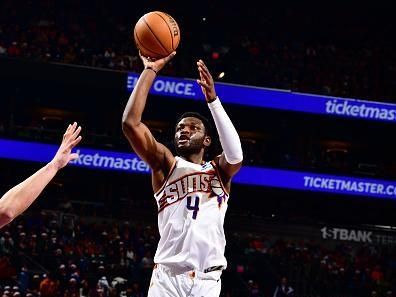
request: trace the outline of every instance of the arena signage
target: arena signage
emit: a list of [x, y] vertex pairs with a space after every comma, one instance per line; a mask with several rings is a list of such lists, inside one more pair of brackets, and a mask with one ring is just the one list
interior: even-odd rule
[[321, 230], [322, 235], [322, 239], [329, 239], [346, 241], [365, 242], [372, 243], [372, 231], [360, 230], [351, 230], [343, 228], [335, 228], [323, 227]]
[[357, 195], [382, 198], [396, 199], [396, 182], [383, 180], [330, 175], [326, 174], [318, 174], [307, 172], [283, 170], [255, 167], [243, 167], [233, 181], [244, 184], [284, 188], [321, 192], [325, 192], [349, 195]]
[[[95, 169], [114, 170], [142, 173], [148, 173], [150, 170], [147, 164], [143, 161], [135, 154], [101, 150], [84, 148], [78, 148], [74, 151], [79, 154], [79, 158], [71, 162], [71, 165]], [[26, 142], [0, 139], [0, 158], [6, 158], [20, 160], [42, 162], [49, 162], [55, 154], [58, 146], [49, 144], [30, 142]]]
[[389, 232], [374, 230], [369, 230], [353, 229], [333, 227], [326, 226], [320, 229], [322, 239], [327, 240], [349, 241], [353, 242], [374, 244], [381, 245], [396, 245], [396, 234], [393, 232]]
[[[282, 170], [259, 167], [254, 167], [244, 166], [234, 179], [234, 183], [257, 186], [263, 186], [320, 192], [326, 192], [338, 194], [353, 195], [358, 195], [376, 198], [396, 199], [396, 182], [383, 180], [330, 175], [305, 172]], [[95, 169], [111, 170], [115, 170], [134, 173], [150, 173], [148, 165], [135, 154], [78, 147], [76, 151], [79, 155], [78, 159], [73, 161], [71, 165]], [[40, 143], [0, 139], [0, 158], [41, 162], [48, 162], [55, 154], [58, 147], [55, 145]]]
[[[286, 90], [280, 90], [224, 83], [216, 83], [216, 90], [219, 96], [224, 103], [236, 104], [255, 107], [269, 108], [283, 110], [327, 115], [361, 119], [387, 121], [396, 121], [396, 104], [385, 103], [344, 98], [332, 97], [309, 94], [299, 93]], [[158, 76], [150, 90], [151, 94], [196, 100], [204, 100], [199, 86], [194, 79], [182, 79], [162, 76]], [[129, 73], [127, 77], [127, 90], [132, 91], [138, 79], [138, 74], [134, 73]]]

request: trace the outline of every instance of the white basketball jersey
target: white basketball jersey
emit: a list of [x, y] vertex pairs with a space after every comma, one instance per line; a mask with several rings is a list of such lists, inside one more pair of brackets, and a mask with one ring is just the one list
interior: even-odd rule
[[225, 214], [227, 209], [228, 195], [222, 184], [216, 165], [213, 161], [202, 165], [189, 162], [177, 156], [176, 160], [163, 186], [154, 196], [158, 205], [158, 223], [160, 238], [154, 260], [155, 263], [183, 268], [187, 268], [202, 271], [210, 267], [223, 265], [225, 269], [227, 264], [224, 254], [226, 242], [223, 226]]

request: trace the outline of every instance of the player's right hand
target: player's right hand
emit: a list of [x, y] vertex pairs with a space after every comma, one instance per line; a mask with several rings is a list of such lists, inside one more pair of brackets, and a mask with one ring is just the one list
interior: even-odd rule
[[58, 170], [66, 166], [69, 162], [78, 158], [79, 157], [77, 153], [71, 153], [72, 149], [81, 141], [82, 137], [79, 135], [81, 131], [81, 127], [75, 122], [71, 125], [69, 125], [64, 134], [62, 142], [56, 154], [51, 162], [55, 167]]
[[176, 54], [176, 52], [175, 51], [170, 54], [166, 57], [159, 59], [155, 59], [148, 57], [143, 56], [139, 50], [139, 55], [144, 65], [144, 68], [151, 68], [156, 72], [158, 73]]

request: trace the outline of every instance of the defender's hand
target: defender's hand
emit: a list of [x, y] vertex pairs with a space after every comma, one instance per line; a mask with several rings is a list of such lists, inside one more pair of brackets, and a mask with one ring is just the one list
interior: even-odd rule
[[152, 58], [143, 56], [139, 50], [139, 55], [144, 65], [144, 68], [150, 68], [154, 70], [157, 74], [176, 54], [176, 52], [175, 51], [166, 57], [160, 59], [156, 59], [158, 60]]
[[216, 98], [216, 93], [214, 85], [214, 81], [212, 76], [207, 67], [204, 63], [202, 59], [197, 62], [198, 71], [201, 79], [197, 79], [197, 83], [201, 86], [201, 88], [206, 100], [208, 103], [214, 101]]
[[58, 170], [66, 166], [69, 162], [78, 158], [78, 153], [71, 153], [71, 150], [81, 141], [82, 137], [78, 135], [81, 133], [81, 128], [79, 125], [77, 128], [77, 123], [75, 122], [71, 125], [69, 125], [64, 134], [62, 142], [55, 156], [51, 162], [55, 167]]

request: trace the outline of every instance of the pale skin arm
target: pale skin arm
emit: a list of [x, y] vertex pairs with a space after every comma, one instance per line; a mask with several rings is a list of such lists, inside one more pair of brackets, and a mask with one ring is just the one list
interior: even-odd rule
[[[214, 83], [214, 80], [210, 72], [205, 64], [202, 60], [197, 61], [197, 66], [200, 78], [197, 81], [200, 86], [205, 98], [208, 103], [213, 102], [217, 96]], [[221, 170], [223, 177], [223, 182], [229, 189], [231, 179], [240, 169], [242, 165], [242, 162], [236, 164], [232, 164], [228, 163], [225, 157], [224, 153], [222, 153], [214, 159], [214, 160]]]
[[81, 127], [77, 127], [77, 122], [69, 126], [64, 134], [62, 142], [57, 152], [51, 161], [28, 178], [8, 191], [0, 200], [0, 228], [9, 223], [28, 208], [36, 199], [56, 174], [60, 169], [66, 166], [69, 162], [78, 158], [77, 153], [71, 153], [71, 150], [81, 141], [82, 137], [79, 135], [81, 131]]
[[[175, 51], [166, 57], [158, 60], [153, 60], [147, 57], [140, 56], [145, 68], [141, 74], [135, 87], [131, 94], [124, 111], [122, 119], [122, 126], [123, 132], [136, 154], [149, 165], [152, 170], [152, 179], [154, 193], [160, 188], [170, 169], [174, 161], [174, 157], [168, 148], [156, 140], [147, 126], [142, 121], [142, 116], [150, 89], [158, 72], [176, 55]], [[152, 69], [147, 69], [149, 67]]]

